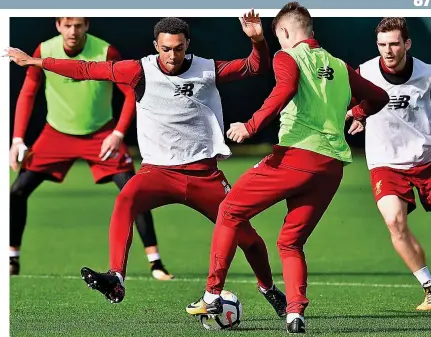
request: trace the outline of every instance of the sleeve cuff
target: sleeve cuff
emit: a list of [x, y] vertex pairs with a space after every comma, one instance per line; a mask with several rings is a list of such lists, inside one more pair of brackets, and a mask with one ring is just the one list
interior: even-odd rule
[[24, 142], [23, 138], [19, 137], [13, 137], [12, 142], [13, 144], [17, 144], [24, 143]]
[[124, 134], [121, 132], [117, 130], [114, 130], [112, 133], [117, 136], [121, 138], [122, 139], [124, 138]]
[[357, 105], [352, 108], [352, 112], [353, 118], [359, 121], [361, 121], [365, 119], [366, 117], [366, 115], [363, 110], [360, 106], [361, 105]]
[[253, 129], [252, 128], [249, 123], [244, 123], [244, 125], [248, 133], [249, 133], [250, 137], [254, 135]]
[[42, 59], [42, 63], [41, 68], [47, 70], [49, 70], [49, 65], [53, 63], [53, 59], [51, 57], [47, 57]]

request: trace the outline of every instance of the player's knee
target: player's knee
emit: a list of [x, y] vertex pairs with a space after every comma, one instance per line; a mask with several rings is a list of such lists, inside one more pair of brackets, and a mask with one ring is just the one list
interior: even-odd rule
[[242, 250], [246, 250], [251, 248], [255, 249], [259, 248], [263, 246], [266, 251], [266, 246], [263, 240], [257, 233], [254, 228], [253, 228], [249, 222], [242, 224], [238, 232], [238, 245]]
[[239, 226], [243, 223], [248, 221], [249, 220], [246, 214], [229, 203], [226, 200], [221, 203], [219, 207], [217, 219], [222, 219], [224, 224], [228, 226]]
[[219, 206], [218, 212], [218, 216], [219, 216], [225, 213], [229, 210], [229, 205], [226, 201], [226, 199], [222, 201]]
[[393, 239], [402, 240], [408, 236], [409, 231], [408, 226], [406, 220], [401, 214], [388, 214], [384, 216], [384, 220], [387, 226], [391, 236]]
[[218, 210], [217, 219], [225, 219], [226, 215], [230, 214], [229, 213], [229, 206], [223, 201], [224, 202], [220, 203]]
[[377, 204], [380, 212], [390, 232], [392, 237], [400, 237], [408, 233], [407, 220], [407, 212], [408, 206], [407, 202], [403, 201], [399, 197], [392, 195], [388, 195], [390, 196], [385, 196], [378, 201]]
[[15, 200], [24, 199], [25, 199], [28, 197], [28, 193], [26, 190], [24, 185], [20, 184], [19, 180], [17, 180], [12, 186], [10, 192], [10, 196], [11, 202]]
[[277, 247], [280, 255], [284, 257], [289, 257], [304, 258], [303, 247], [303, 246], [300, 242], [288, 243], [284, 242], [284, 241], [279, 239], [278, 241], [277, 239]]
[[115, 202], [115, 207], [120, 209], [128, 207], [132, 207], [134, 199], [134, 194], [127, 190], [121, 190], [121, 191], [118, 195]]
[[309, 233], [305, 231], [293, 231], [289, 228], [294, 228], [298, 225], [289, 224], [285, 224], [282, 228], [279, 234], [277, 242], [277, 247], [280, 253], [289, 254], [296, 254], [303, 251], [303, 247], [308, 239]]

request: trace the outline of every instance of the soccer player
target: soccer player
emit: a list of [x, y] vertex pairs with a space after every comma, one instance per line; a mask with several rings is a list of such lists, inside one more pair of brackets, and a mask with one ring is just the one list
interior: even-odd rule
[[247, 123], [233, 123], [227, 133], [229, 138], [239, 143], [254, 135], [278, 115], [281, 122], [278, 145], [274, 146], [273, 153], [266, 157], [242, 176], [233, 187], [220, 206], [212, 241], [209, 273], [204, 297], [185, 308], [188, 313], [194, 315], [222, 313], [222, 306], [219, 294], [223, 289], [227, 273], [235, 253], [239, 232], [250, 226], [249, 220], [275, 203], [285, 200], [288, 210], [277, 243], [282, 263], [287, 299], [287, 330], [291, 333], [305, 333], [304, 311], [308, 304], [306, 296], [307, 270], [303, 247], [307, 240], [330, 203], [339, 186], [343, 173], [343, 166], [352, 161], [351, 152], [344, 135], [345, 115], [353, 94], [362, 101], [348, 113], [361, 120], [378, 111], [390, 100], [385, 91], [360, 77], [352, 68], [323, 49], [313, 37], [312, 19], [307, 9], [292, 1], [283, 7], [273, 21], [273, 29], [282, 48], [275, 56], [273, 62], [276, 84], [270, 96]]
[[[12, 144], [10, 151], [10, 166], [17, 171], [27, 149], [24, 139], [37, 92], [45, 77], [45, 93], [48, 107], [47, 122], [42, 132], [22, 163], [22, 168], [10, 190], [10, 275], [18, 275], [20, 271], [20, 249], [27, 216], [27, 201], [31, 193], [45, 180], [61, 182], [76, 159], [83, 159], [87, 161], [92, 171], [95, 183], [105, 183], [112, 180], [121, 189], [134, 174], [134, 166], [125, 144], [122, 143], [123, 137], [135, 115], [134, 92], [127, 85], [118, 84], [118, 88], [125, 94], [125, 100], [118, 124], [113, 121], [111, 101], [113, 88], [112, 83], [77, 81], [48, 72], [36, 67], [29, 67], [17, 103]], [[60, 17], [55, 19], [59, 35], [40, 44], [34, 52], [33, 57], [56, 57], [83, 60], [120, 60], [121, 56], [116, 48], [103, 40], [87, 33], [90, 19], [77, 17]], [[150, 262], [152, 274], [157, 279], [165, 280], [173, 278], [163, 266], [158, 252], [152, 217], [149, 210], [136, 215], [137, 229], [144, 243]]]
[[[431, 275], [426, 263], [424, 250], [408, 227], [408, 214], [416, 208], [414, 190], [416, 186], [423, 207], [427, 212], [431, 212], [431, 66], [408, 54], [412, 43], [409, 37], [407, 24], [404, 18], [383, 18], [376, 28], [377, 44], [380, 55], [360, 65], [358, 72], [365, 78], [387, 91], [391, 101], [378, 114], [367, 119], [366, 132], [366, 157], [374, 196], [379, 210], [389, 230], [393, 246], [398, 254], [417, 279], [425, 291], [425, 300], [417, 306], [417, 310], [431, 310]], [[351, 129], [352, 134], [362, 128], [360, 123], [355, 122]]]
[[[9, 57], [19, 65], [35, 65], [49, 71], [79, 80], [105, 80], [128, 85], [134, 88], [137, 104], [137, 128], [139, 146], [143, 160], [141, 169], [128, 183], [117, 197], [110, 225], [110, 270], [106, 273], [98, 273], [85, 266], [80, 272], [88, 285], [104, 294], [111, 303], [121, 302], [125, 294], [124, 282], [128, 253], [132, 238], [132, 220], [138, 213], [172, 203], [184, 204], [198, 211], [215, 223], [220, 202], [230, 190], [230, 186], [222, 171], [217, 169], [217, 160], [229, 157], [232, 153], [225, 143], [221, 101], [217, 85], [259, 74], [269, 70], [270, 66], [269, 50], [265, 40], [259, 16], [252, 11], [240, 18], [243, 31], [252, 41], [252, 52], [247, 58], [228, 61], [216, 61], [186, 54], [189, 43], [189, 29], [187, 23], [177, 18], [165, 18], [158, 22], [154, 29], [154, 45], [159, 55], [144, 56], [141, 60], [129, 60], [117, 62], [91, 62], [45, 58], [32, 58], [19, 50], [11, 48], [8, 52]], [[284, 294], [274, 286], [265, 243], [249, 224], [238, 234], [238, 244], [243, 251], [258, 280], [258, 289], [271, 304], [279, 316], [285, 316], [286, 300]]]

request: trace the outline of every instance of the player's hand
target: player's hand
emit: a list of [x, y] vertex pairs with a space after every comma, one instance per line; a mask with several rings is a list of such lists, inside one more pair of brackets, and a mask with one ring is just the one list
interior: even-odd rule
[[103, 142], [101, 147], [101, 151], [99, 155], [99, 157], [103, 161], [107, 160], [109, 158], [116, 158], [118, 155], [120, 147], [124, 137], [121, 133], [115, 130], [115, 131], [105, 138]]
[[354, 135], [361, 132], [365, 130], [365, 122], [362, 122], [357, 120], [353, 120], [353, 121], [348, 131], [348, 134]]
[[27, 54], [19, 49], [11, 47], [10, 47], [5, 50], [6, 54], [3, 56], [8, 57], [9, 57], [10, 60], [14, 62], [18, 65], [21, 66], [36, 65], [36, 60], [41, 60], [32, 57]]
[[9, 156], [9, 163], [11, 168], [15, 171], [19, 170], [19, 163], [20, 163], [24, 160], [25, 156], [26, 153], [28, 149], [27, 147], [22, 140], [18, 138], [14, 138], [10, 149]]
[[250, 12], [246, 13], [241, 17], [239, 19], [241, 23], [244, 33], [254, 41], [257, 42], [261, 41], [264, 39], [262, 26], [261, 20], [259, 16], [259, 14], [254, 12], [254, 8]]
[[227, 137], [232, 140], [238, 143], [242, 143], [245, 139], [250, 138], [250, 135], [247, 130], [244, 124], [245, 123], [232, 123], [231, 125], [230, 123], [230, 128], [227, 132]]

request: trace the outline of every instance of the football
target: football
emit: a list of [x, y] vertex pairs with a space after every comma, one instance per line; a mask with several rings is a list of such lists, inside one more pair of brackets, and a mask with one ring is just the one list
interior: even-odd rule
[[243, 311], [242, 310], [242, 306], [236, 295], [228, 291], [224, 290], [221, 293], [221, 297], [223, 308], [223, 313], [216, 315], [201, 315], [200, 318], [203, 327], [208, 330], [213, 330], [234, 329], [239, 325], [242, 318]]

